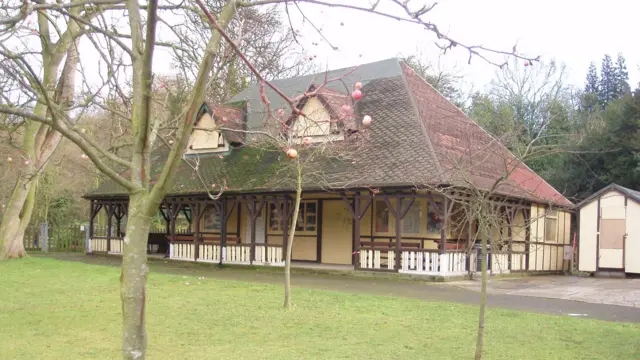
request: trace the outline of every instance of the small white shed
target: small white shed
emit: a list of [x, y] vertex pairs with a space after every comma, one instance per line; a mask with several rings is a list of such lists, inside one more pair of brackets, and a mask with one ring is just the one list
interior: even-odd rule
[[577, 205], [578, 213], [579, 235], [578, 250], [579, 254], [578, 263], [578, 269], [585, 272], [616, 271], [627, 273], [640, 273], [640, 192], [623, 187], [615, 184], [611, 184], [597, 192]]

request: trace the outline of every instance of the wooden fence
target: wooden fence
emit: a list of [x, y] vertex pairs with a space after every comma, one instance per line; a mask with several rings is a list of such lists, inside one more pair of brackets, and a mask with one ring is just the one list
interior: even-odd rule
[[88, 230], [88, 226], [63, 226], [56, 227], [45, 224], [39, 224], [34, 226], [29, 226], [25, 232], [23, 243], [26, 251], [31, 252], [37, 251], [60, 252], [85, 252], [85, 240]]

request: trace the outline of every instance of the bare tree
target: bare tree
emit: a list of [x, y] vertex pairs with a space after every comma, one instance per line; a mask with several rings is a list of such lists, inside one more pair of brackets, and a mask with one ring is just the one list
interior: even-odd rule
[[[389, 1], [389, 5], [401, 11], [401, 16], [377, 10], [379, 1], [369, 7], [354, 6], [348, 2], [334, 3], [312, 0], [227, 1], [211, 9], [200, 0], [194, 2], [152, 1], [99, 0], [47, 3], [41, 2], [31, 3], [12, 0], [2, 11], [0, 19], [2, 44], [0, 63], [12, 72], [20, 95], [6, 97], [0, 107], [0, 112], [26, 121], [32, 141], [39, 145], [41, 128], [45, 139], [48, 133], [57, 133], [75, 143], [101, 172], [123, 188], [129, 196], [128, 218], [124, 247], [120, 288], [123, 313], [123, 357], [127, 359], [141, 359], [146, 357], [146, 339], [145, 318], [147, 267], [146, 245], [152, 218], [171, 185], [199, 111], [211, 86], [221, 86], [212, 75], [217, 57], [223, 57], [227, 46], [231, 55], [240, 58], [256, 79], [285, 99], [294, 115], [299, 116], [298, 99], [291, 99], [270, 82], [252, 63], [227, 31], [241, 10], [280, 3], [285, 6], [302, 2], [318, 6], [326, 6], [389, 18], [413, 24], [427, 30], [436, 36], [441, 49], [445, 52], [462, 49], [470, 55], [499, 66], [503, 63], [492, 59], [494, 55], [508, 55], [531, 61], [535, 60], [511, 51], [502, 51], [463, 43], [452, 39], [425, 18], [434, 6], [414, 6], [407, 1]], [[165, 138], [160, 130], [160, 117], [152, 116], [154, 76], [153, 67], [160, 48], [175, 52], [176, 66], [183, 71], [188, 88], [183, 106], [170, 122], [179, 125]], [[128, 123], [131, 131], [122, 135], [128, 137], [128, 151], [121, 155], [109, 150], [74, 122], [87, 111], [104, 110]], [[94, 53], [98, 61], [80, 62], [81, 90], [73, 104], [56, 94], [58, 67], [82, 34], [82, 49]], [[194, 58], [187, 56], [188, 33], [172, 32], [174, 28], [193, 21], [193, 16], [206, 20], [207, 27], [203, 34], [208, 39], [206, 47]], [[151, 155], [158, 141], [170, 147], [159, 174], [152, 179]], [[34, 15], [38, 20], [37, 41], [18, 39], [15, 45], [3, 41], [19, 31], [31, 33], [28, 22]], [[6, 222], [19, 225], [19, 216], [14, 210]], [[17, 186], [21, 197], [26, 198], [32, 190]], [[162, 39], [159, 34], [172, 34]]]
[[[332, 162], [356, 164], [360, 152], [365, 145], [368, 137], [366, 130], [373, 121], [370, 115], [357, 116], [354, 108], [362, 97], [361, 83], [352, 84], [353, 92], [345, 85], [343, 92], [328, 88], [328, 84], [343, 83], [343, 78], [353, 72], [356, 68], [329, 79], [327, 74], [322, 78], [314, 78], [303, 93], [285, 97], [284, 102], [290, 104], [292, 110], [287, 112], [282, 108], [273, 109], [265, 91], [263, 82], [260, 88], [260, 94], [264, 108], [262, 125], [260, 129], [242, 131], [247, 134], [253, 136], [254, 140], [244, 145], [262, 149], [266, 151], [276, 151], [285, 156], [290, 160], [279, 164], [278, 179], [274, 185], [279, 188], [291, 188], [296, 191], [292, 206], [280, 207], [277, 213], [282, 224], [286, 224], [282, 229], [287, 237], [284, 272], [285, 286], [284, 305], [287, 309], [291, 307], [291, 289], [290, 272], [293, 247], [296, 232], [300, 220], [300, 206], [304, 186], [313, 186], [335, 191], [336, 185], [342, 182], [338, 174], [331, 174], [326, 171], [327, 164]], [[226, 132], [239, 130], [222, 127]], [[289, 228], [289, 216], [292, 220]]]
[[[443, 186], [422, 185], [417, 187], [439, 194], [447, 199], [448, 207], [444, 210], [450, 220], [442, 231], [459, 234], [461, 238], [466, 238], [465, 251], [468, 258], [481, 262], [481, 286], [475, 359], [482, 359], [484, 342], [485, 317], [487, 301], [488, 261], [489, 249], [497, 262], [492, 266], [497, 266], [500, 272], [507, 272], [515, 254], [521, 261], [525, 253], [537, 252], [536, 246], [518, 244], [518, 249], [514, 249], [514, 238], [519, 231], [519, 237], [525, 237], [525, 232], [553, 209], [570, 206], [571, 203], [554, 190], [545, 197], [538, 195], [539, 188], [551, 189], [541, 178], [536, 179], [532, 171], [526, 166], [525, 162], [558, 150], [550, 150], [544, 145], [545, 135], [539, 134], [535, 139], [528, 139], [518, 127], [500, 137], [492, 137], [474, 124], [466, 125], [481, 133], [472, 135], [471, 146], [461, 153], [456, 154], [446, 153], [440, 154], [449, 165], [441, 174], [451, 185]], [[522, 143], [528, 141], [519, 155], [514, 155], [507, 149], [510, 142]], [[534, 214], [530, 213], [531, 199], [535, 199], [538, 204], [546, 206], [547, 210]], [[475, 272], [476, 264], [470, 263], [468, 271], [471, 277]], [[475, 258], [475, 250], [478, 245], [480, 252], [479, 256]], [[527, 270], [523, 264], [519, 264], [518, 269]]]
[[[10, 105], [30, 108], [34, 95], [26, 88], [45, 95], [46, 101], [38, 102], [31, 110], [32, 116], [45, 117], [50, 111], [50, 105], [55, 104], [65, 109], [74, 99], [76, 69], [78, 62], [78, 52], [76, 40], [83, 32], [70, 19], [67, 25], [67, 30], [63, 33], [57, 28], [59, 40], [53, 41], [49, 32], [49, 25], [65, 20], [47, 18], [42, 14], [38, 14], [38, 30], [30, 30], [40, 38], [42, 49], [40, 57], [32, 55], [28, 48], [21, 49], [24, 55], [17, 55], [5, 42], [0, 47], [0, 56], [4, 57], [0, 62], [0, 67], [11, 80], [3, 86], [4, 102]], [[25, 253], [23, 243], [23, 235], [32, 215], [35, 202], [37, 179], [42, 172], [61, 140], [62, 136], [49, 125], [33, 121], [26, 121], [21, 146], [21, 153], [23, 168], [5, 208], [0, 226], [0, 259], [23, 257]], [[19, 28], [9, 27], [6, 31], [17, 36], [18, 40], [34, 42], [32, 39], [24, 39]], [[41, 78], [33, 69], [33, 62], [41, 64], [43, 72]], [[66, 54], [66, 61], [59, 76], [57, 71]], [[90, 19], [94, 14], [86, 13], [82, 15]], [[23, 77], [12, 75], [21, 73], [27, 75]], [[18, 85], [14, 89], [11, 85]]]

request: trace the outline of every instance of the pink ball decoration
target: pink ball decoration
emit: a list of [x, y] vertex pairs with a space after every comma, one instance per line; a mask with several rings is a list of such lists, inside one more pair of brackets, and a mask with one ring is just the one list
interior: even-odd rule
[[294, 148], [289, 148], [286, 152], [287, 156], [291, 159], [296, 159], [298, 155], [298, 154], [297, 150], [293, 149]]
[[362, 97], [363, 96], [361, 91], [357, 89], [353, 91], [351, 95], [354, 100], [360, 100]]

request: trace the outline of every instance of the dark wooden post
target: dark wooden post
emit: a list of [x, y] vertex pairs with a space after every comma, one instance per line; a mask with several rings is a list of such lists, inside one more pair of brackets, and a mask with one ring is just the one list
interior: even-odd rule
[[359, 257], [361, 240], [360, 238], [361, 232], [360, 205], [360, 192], [356, 191], [354, 196], [353, 205], [353, 254], [353, 262], [355, 269], [360, 269], [360, 255]]
[[289, 196], [284, 194], [284, 199], [282, 207], [281, 218], [282, 223], [283, 239], [283, 256], [286, 262], [287, 256], [288, 243], [289, 223], [289, 218], [291, 214], [289, 212]]
[[[250, 245], [250, 262], [253, 263], [256, 259], [255, 245], [256, 235], [256, 221], [264, 206], [264, 200], [260, 200], [259, 205], [255, 197], [246, 197], [242, 199], [246, 206], [249, 215], [250, 227], [250, 237], [249, 241]], [[241, 214], [240, 210], [237, 214]]]
[[[465, 266], [467, 271], [470, 272], [472, 271], [471, 266], [471, 256], [473, 249], [471, 245], [472, 233], [472, 219], [468, 217], [468, 222], [466, 238], [466, 245], [465, 249], [467, 255], [465, 261]], [[470, 210], [469, 213], [470, 215]]]
[[168, 211], [170, 222], [170, 235], [171, 241], [175, 241], [176, 237], [176, 220], [179, 214], [180, 209], [181, 205], [177, 203], [171, 203], [169, 204], [168, 205]]
[[116, 204], [114, 209], [114, 213], [116, 220], [116, 237], [119, 238], [121, 233], [121, 220], [122, 218], [121, 213], [120, 204]]
[[[167, 235], [170, 235], [171, 233], [171, 229], [170, 212], [167, 205], [165, 203], [165, 211], [162, 210], [162, 207], [160, 210], [161, 214], [165, 221], [165, 231]], [[166, 210], [166, 214], [165, 212]]]
[[107, 218], [107, 252], [111, 252], [111, 246], [110, 241], [112, 237], [112, 231], [111, 233], [112, 224], [112, 220], [114, 208], [114, 204], [108, 204], [106, 208]]
[[195, 226], [194, 233], [194, 261], [197, 261], [199, 254], [199, 246], [201, 242], [200, 226], [200, 222], [203, 212], [203, 204], [199, 202], [190, 204], [191, 212], [191, 220]]
[[227, 199], [222, 197], [221, 207], [220, 205], [219, 210], [220, 208], [219, 215], [221, 223], [220, 238], [220, 259], [219, 264], [222, 265], [223, 261], [223, 256], [226, 255], [226, 244], [227, 230], [226, 217]]
[[403, 197], [398, 195], [396, 197], [396, 210], [394, 216], [395, 217], [396, 235], [395, 239], [396, 249], [395, 269], [400, 271], [401, 263], [401, 240], [402, 228], [403, 220], [402, 222], [403, 217], [401, 216], [402, 212]]
[[91, 207], [90, 212], [89, 231], [89, 238], [92, 239], [94, 235], [94, 221], [96, 213], [95, 208], [96, 210], [96, 205], [94, 200], [90, 200], [90, 205]]
[[448, 198], [444, 196], [444, 200], [442, 208], [440, 212], [442, 216], [442, 220], [440, 234], [440, 241], [439, 254], [444, 255], [446, 251], [446, 240], [447, 236], [446, 231], [448, 216]]
[[523, 212], [524, 221], [525, 229], [525, 270], [528, 271], [530, 264], [530, 235], [531, 233], [530, 228], [532, 225], [531, 223], [530, 208], [528, 209], [524, 209]]
[[507, 230], [508, 250], [507, 248], [508, 254], [508, 270], [511, 271], [512, 269], [512, 252], [513, 254], [512, 245], [513, 235], [512, 226], [514, 218], [514, 212], [513, 208], [506, 208], [507, 218]]
[[252, 197], [250, 204], [246, 204], [249, 208], [248, 212], [250, 216], [249, 215], [250, 221], [250, 244], [251, 248], [250, 261], [252, 265], [255, 260], [255, 250], [256, 230], [257, 208], [256, 199]]

